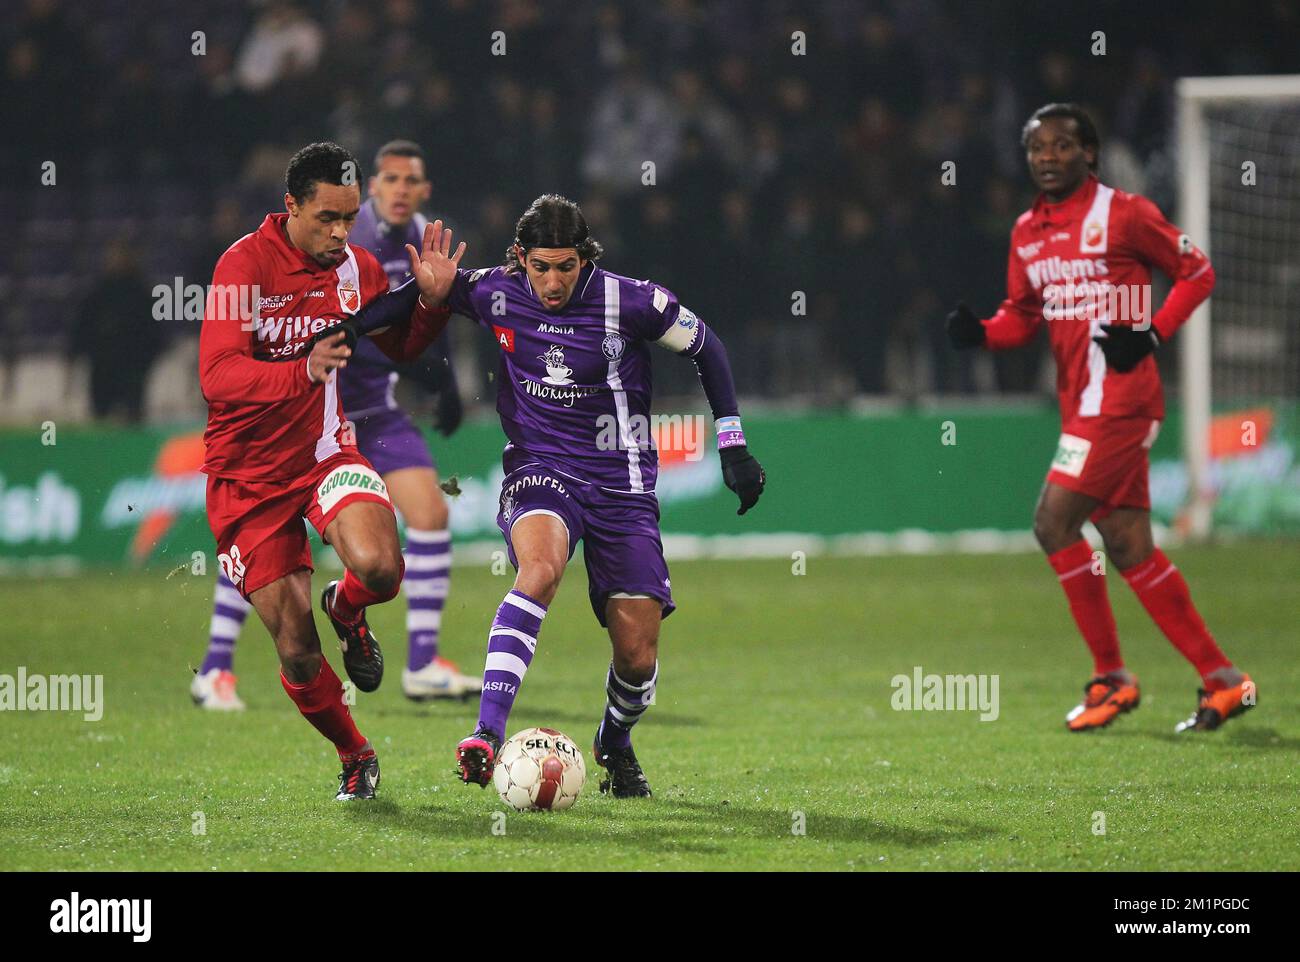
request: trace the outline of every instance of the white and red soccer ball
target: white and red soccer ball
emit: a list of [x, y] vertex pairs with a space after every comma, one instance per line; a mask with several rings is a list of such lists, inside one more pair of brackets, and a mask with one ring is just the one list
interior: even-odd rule
[[495, 766], [493, 782], [501, 798], [506, 804], [519, 811], [568, 809], [576, 802], [585, 781], [585, 762], [582, 754], [573, 741], [559, 731], [547, 728], [529, 728], [515, 734], [502, 745]]

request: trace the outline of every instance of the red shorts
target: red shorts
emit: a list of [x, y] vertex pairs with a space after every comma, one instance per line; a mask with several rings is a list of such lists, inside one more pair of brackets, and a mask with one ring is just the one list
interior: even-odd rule
[[373, 501], [392, 507], [384, 483], [367, 460], [356, 452], [341, 452], [317, 464], [314, 469], [295, 481], [252, 482], [209, 476], [207, 484], [207, 515], [217, 543], [219, 564], [227, 577], [246, 599], [253, 592], [301, 568], [313, 569], [304, 517], [325, 540], [325, 530], [344, 507], [358, 501]]
[[1160, 421], [1147, 418], [1091, 418], [1075, 418], [1063, 426], [1058, 448], [1046, 480], [1103, 502], [1091, 516], [1093, 520], [1103, 518], [1119, 507], [1150, 510], [1148, 453], [1159, 432]]

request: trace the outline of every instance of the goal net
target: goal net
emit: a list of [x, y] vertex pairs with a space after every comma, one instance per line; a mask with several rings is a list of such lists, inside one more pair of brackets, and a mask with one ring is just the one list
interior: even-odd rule
[[1181, 227], [1208, 253], [1218, 278], [1211, 299], [1195, 313], [1180, 336], [1181, 406], [1187, 487], [1179, 528], [1192, 537], [1205, 537], [1216, 523], [1253, 530], [1295, 529], [1300, 518], [1300, 474], [1294, 457], [1300, 418], [1300, 75], [1292, 76], [1184, 78], [1178, 82], [1178, 131]]

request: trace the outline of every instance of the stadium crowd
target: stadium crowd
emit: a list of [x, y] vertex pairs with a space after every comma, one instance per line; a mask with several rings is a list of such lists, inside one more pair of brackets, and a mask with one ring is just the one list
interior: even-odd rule
[[[154, 321], [141, 295], [157, 284], [208, 283], [218, 254], [281, 203], [284, 166], [294, 149], [313, 140], [336, 139], [368, 164], [378, 144], [399, 136], [423, 143], [434, 188], [428, 214], [445, 217], [470, 243], [472, 266], [499, 262], [520, 211], [538, 193], [558, 190], [582, 203], [612, 270], [665, 283], [725, 335], [743, 394], [835, 405], [856, 394], [914, 397], [935, 392], [1043, 392], [1045, 348], [974, 360], [947, 350], [940, 319], [958, 299], [990, 313], [1003, 295], [1008, 228], [1032, 197], [1018, 143], [1023, 118], [1042, 102], [1077, 99], [1093, 112], [1101, 129], [1103, 177], [1174, 210], [1173, 80], [1183, 74], [1295, 72], [1300, 54], [1300, 6], [1277, 0], [1241, 10], [1221, 3], [1085, 4], [728, 0], [642, 4], [559, 0], [211, 0], [199, 7], [160, 0], [14, 0], [0, 14], [3, 77], [0, 210], [12, 234], [0, 250], [0, 313], [11, 365], [32, 352], [87, 354], [107, 370], [124, 370], [124, 340], [141, 345], [134, 367], [197, 338], [197, 320]], [[460, 333], [467, 399], [489, 402], [492, 343]], [[693, 392], [688, 366], [662, 365], [661, 393]], [[97, 409], [136, 416], [130, 388], [95, 395]], [[1029, 53], [1008, 56], [1007, 37], [1054, 37]], [[955, 185], [940, 180], [947, 161], [955, 162]]]

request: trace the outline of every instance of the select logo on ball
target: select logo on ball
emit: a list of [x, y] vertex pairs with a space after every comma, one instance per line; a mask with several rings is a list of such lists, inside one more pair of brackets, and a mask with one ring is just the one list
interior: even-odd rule
[[502, 745], [492, 779], [502, 800], [517, 811], [557, 811], [571, 807], [576, 801], [585, 782], [585, 761], [580, 751], [570, 738], [553, 729], [531, 728], [517, 733]]

